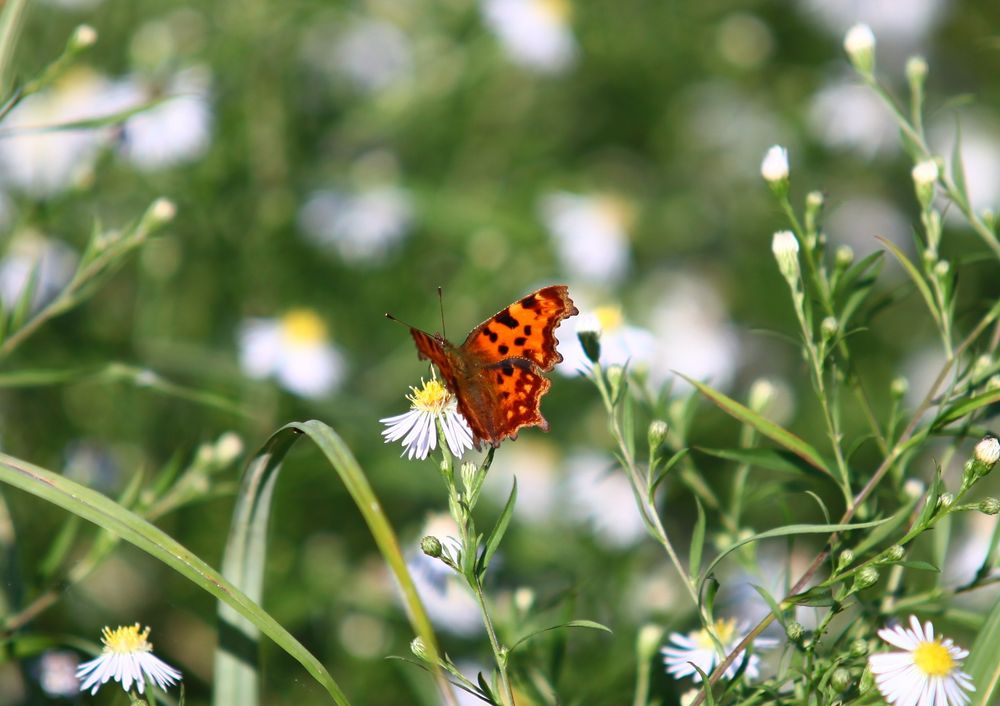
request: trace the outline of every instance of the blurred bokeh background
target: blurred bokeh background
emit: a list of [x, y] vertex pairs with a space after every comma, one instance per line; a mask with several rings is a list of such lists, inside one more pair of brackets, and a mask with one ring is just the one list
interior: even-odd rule
[[[767, 331], [794, 332], [792, 311], [770, 252], [771, 232], [786, 226], [759, 174], [760, 159], [772, 143], [789, 147], [796, 202], [813, 188], [825, 192], [829, 241], [866, 255], [881, 234], [910, 250], [918, 215], [905, 156], [886, 110], [854, 80], [839, 44], [846, 27], [868, 21], [878, 38], [878, 72], [902, 96], [905, 59], [918, 52], [930, 62], [928, 131], [944, 155], [960, 121], [972, 201], [980, 209], [1000, 202], [1000, 6], [993, 0], [716, 0], [454, 0], [118, 2], [110, 0], [37, 0], [29, 8], [16, 57], [17, 75], [29, 79], [59, 54], [76, 24], [90, 23], [101, 39], [57, 84], [23, 102], [0, 127], [0, 292], [10, 302], [40, 261], [39, 305], [66, 280], [95, 225], [121, 227], [160, 195], [177, 203], [177, 218], [84, 306], [50, 323], [5, 363], [6, 370], [83, 368], [115, 360], [236, 402], [245, 417], [122, 382], [90, 381], [0, 391], [0, 442], [6, 451], [116, 495], [137, 472], [152, 472], [233, 430], [251, 451], [286, 420], [318, 418], [337, 428], [356, 454], [410, 551], [447, 508], [434, 461], [409, 462], [381, 441], [379, 418], [405, 411], [407, 387], [427, 375], [406, 330], [383, 319], [386, 310], [429, 331], [440, 328], [435, 288], [442, 285], [448, 332], [452, 340], [517, 297], [546, 283], [566, 282], [583, 313], [598, 317], [609, 355], [647, 372], [650, 389], [659, 389], [676, 369], [744, 399], [752, 381], [767, 377], [778, 392], [777, 419], [824, 445], [805, 369], [794, 346]], [[505, 616], [532, 599], [536, 610], [602, 620], [616, 632], [567, 635], [557, 683], [566, 702], [619, 705], [631, 699], [634, 631], [646, 620], [691, 629], [662, 551], [646, 538], [625, 480], [614, 474], [601, 403], [576, 370], [581, 360], [571, 320], [559, 331], [566, 360], [542, 406], [552, 431], [527, 430], [498, 451], [483, 517], [493, 518], [516, 474], [521, 500], [490, 589]], [[322, 659], [356, 704], [437, 703], [421, 670], [385, 655], [406, 655], [411, 636], [389, 576], [346, 492], [316, 451], [302, 448], [291, 457], [277, 490], [264, 605]], [[31, 625], [35, 631], [96, 637], [103, 624], [149, 623], [159, 655], [185, 671], [189, 704], [207, 702], [215, 636], [214, 601], [135, 549], [126, 546]], [[892, 377], [906, 375], [918, 400], [943, 357], [918, 298], [909, 295], [882, 312], [852, 341], [877, 408], [885, 411]], [[471, 671], [485, 666], [490, 651], [460, 589], [428, 571], [420, 581], [448, 653]], [[219, 562], [233, 501], [222, 496], [165, 516], [160, 526], [215, 565]], [[35, 564], [66, 517], [38, 500], [6, 489], [28, 601]], [[289, 657], [264, 645], [265, 704], [325, 704], [323, 693]], [[817, 508], [769, 489], [748, 499], [747, 528], [761, 530], [790, 519], [819, 520]], [[954, 529], [966, 548], [953, 554], [946, 583], [966, 581], [982, 559], [991, 525], [979, 514]], [[103, 116], [159, 98], [166, 99], [112, 129], [20, 135], [14, 129]], [[995, 262], [972, 259], [962, 272], [960, 306], [1000, 295]], [[0, 703], [44, 702], [30, 664], [0, 667]], [[765, 609], [733, 560], [720, 600], [729, 613], [759, 617]], [[691, 436], [706, 446], [733, 444], [739, 429], [703, 404]], [[689, 490], [677, 483], [665, 500], [664, 517], [683, 548], [694, 513]], [[980, 242], [949, 217], [943, 253], [976, 254]], [[776, 591], [786, 575], [784, 547], [758, 557]], [[705, 480], [725, 495], [727, 466], [699, 455]], [[889, 293], [907, 285], [895, 264], [886, 267], [880, 286]], [[670, 703], [680, 689], [662, 675], [654, 689]], [[862, 468], [878, 459], [867, 445], [852, 460]], [[838, 509], [837, 496], [819, 482], [816, 489]], [[911, 471], [929, 478], [930, 462]]]

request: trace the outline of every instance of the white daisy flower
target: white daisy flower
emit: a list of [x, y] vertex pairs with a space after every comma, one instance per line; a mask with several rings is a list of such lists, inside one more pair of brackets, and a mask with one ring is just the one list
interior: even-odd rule
[[[667, 671], [671, 676], [677, 679], [693, 675], [693, 681], [698, 684], [702, 679], [692, 663], [709, 675], [721, 659], [715, 644], [707, 631], [703, 628], [686, 634], [674, 632], [669, 635], [669, 644], [661, 649]], [[744, 637], [748, 626], [742, 623], [738, 625], [734, 618], [716, 620], [713, 629], [726, 654], [732, 651]], [[744, 673], [747, 679], [756, 679], [759, 675], [759, 655], [750, 654]], [[776, 639], [758, 637], [754, 642], [754, 647], [759, 650], [773, 648], [779, 643]], [[732, 679], [743, 663], [742, 652], [724, 673], [725, 679]]]
[[421, 380], [421, 388], [411, 387], [412, 394], [406, 396], [411, 403], [411, 410], [400, 415], [379, 419], [387, 427], [381, 432], [386, 444], [401, 440], [407, 458], [424, 460], [437, 446], [437, 422], [440, 421], [449, 448], [453, 456], [461, 458], [465, 450], [473, 448], [473, 434], [466, 421], [458, 411], [456, 398], [436, 378], [425, 382]]
[[336, 253], [344, 260], [351, 263], [378, 263], [409, 233], [413, 215], [411, 200], [407, 192], [394, 185], [379, 185], [352, 192], [329, 189], [317, 191], [310, 195], [299, 211], [298, 222], [308, 239], [320, 246]]
[[547, 73], [558, 73], [570, 67], [576, 58], [577, 46], [569, 21], [571, 9], [568, 0], [482, 0], [481, 7], [485, 22], [500, 41], [512, 61], [525, 67]]
[[634, 218], [633, 208], [626, 201], [609, 195], [583, 195], [557, 191], [544, 197], [540, 205], [541, 216], [555, 243], [557, 254], [565, 271], [572, 277], [586, 282], [600, 284], [617, 282], [626, 274], [629, 264], [629, 247], [628, 231]]
[[139, 694], [144, 693], [147, 677], [163, 690], [179, 681], [182, 677], [180, 672], [153, 655], [152, 645], [148, 640], [150, 627], [140, 631], [139, 622], [131, 626], [121, 626], [113, 630], [106, 626], [102, 632], [103, 652], [99, 657], [78, 666], [76, 673], [77, 678], [81, 679], [80, 690], [95, 694], [101, 686], [111, 679], [119, 682], [127, 693], [134, 684]]
[[203, 67], [192, 67], [176, 73], [162, 88], [150, 86], [140, 79], [129, 79], [122, 90], [130, 95], [130, 104], [138, 106], [148, 102], [160, 92], [165, 100], [130, 117], [123, 125], [124, 140], [121, 149], [123, 156], [136, 167], [144, 171], [153, 171], [193, 161], [202, 156], [210, 145], [212, 114], [209, 98], [210, 73]]
[[604, 546], [614, 549], [628, 548], [647, 536], [645, 525], [636, 506], [635, 495], [629, 482], [624, 473], [616, 470], [605, 455], [593, 452], [578, 452], [566, 459], [565, 511], [573, 520], [590, 528], [596, 540]]
[[581, 307], [582, 315], [575, 320], [574, 335], [560, 342], [560, 351], [563, 355], [563, 360], [556, 369], [568, 376], [576, 376], [582, 370], [589, 368], [590, 363], [579, 340], [580, 332], [598, 332], [600, 344], [600, 361], [603, 366], [629, 364], [631, 368], [647, 369], [656, 354], [656, 338], [649, 330], [626, 323], [621, 308], [615, 305], [603, 305], [590, 309]]
[[910, 615], [910, 630], [898, 625], [880, 630], [878, 634], [883, 640], [902, 651], [870, 655], [869, 664], [879, 690], [888, 703], [909, 706], [963, 706], [971, 700], [965, 692], [975, 690], [970, 676], [961, 670], [961, 661], [970, 653], [941, 636], [935, 637], [933, 625], [927, 620], [922, 627], [916, 617]]
[[253, 319], [244, 323], [239, 333], [240, 361], [241, 367], [248, 376], [259, 380], [273, 375], [285, 389], [300, 396], [312, 398], [321, 397], [336, 388], [343, 379], [346, 367], [341, 353], [328, 339], [327, 329], [321, 318], [312, 310], [296, 309], [288, 312], [280, 319]]

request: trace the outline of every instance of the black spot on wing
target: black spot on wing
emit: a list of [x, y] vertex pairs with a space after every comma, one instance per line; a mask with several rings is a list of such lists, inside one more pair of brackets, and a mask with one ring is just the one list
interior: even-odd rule
[[498, 351], [501, 355], [505, 355], [508, 353], [509, 349], [507, 345], [502, 344], [498, 346]]
[[509, 309], [505, 309], [495, 316], [495, 321], [507, 327], [512, 329], [516, 328], [520, 325], [517, 319], [516, 319], [509, 313]]
[[527, 309], [533, 309], [538, 307], [539, 303], [535, 295], [532, 294], [519, 301], [520, 305]]
[[532, 329], [531, 325], [525, 325], [524, 328], [524, 332], [525, 336], [529, 336], [531, 335]]
[[524, 346], [526, 342], [526, 338], [524, 337], [516, 337], [513, 342], [515, 346]]
[[514, 375], [514, 366], [510, 364], [506, 364], [501, 367], [502, 373], [508, 377]]
[[482, 335], [488, 337], [494, 344], [498, 339], [498, 334], [491, 330], [488, 326], [483, 328]]

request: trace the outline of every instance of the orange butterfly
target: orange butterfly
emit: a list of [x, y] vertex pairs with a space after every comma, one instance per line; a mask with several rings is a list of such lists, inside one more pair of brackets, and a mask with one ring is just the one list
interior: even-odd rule
[[543, 287], [505, 308], [472, 330], [462, 345], [456, 346], [439, 334], [432, 334], [410, 327], [410, 331], [422, 359], [429, 359], [440, 371], [447, 388], [456, 396], [458, 409], [471, 428], [478, 447], [481, 440], [497, 447], [506, 438], [515, 439], [520, 427], [537, 425], [547, 432], [548, 424], [539, 411], [540, 399], [552, 384], [541, 373], [550, 371], [563, 358], [556, 350], [558, 342], [553, 333], [562, 320], [579, 313], [569, 296], [565, 285]]

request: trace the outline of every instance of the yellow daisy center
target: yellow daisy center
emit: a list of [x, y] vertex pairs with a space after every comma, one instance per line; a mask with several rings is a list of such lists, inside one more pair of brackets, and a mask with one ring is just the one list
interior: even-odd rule
[[955, 668], [956, 664], [948, 649], [938, 641], [932, 642], [921, 642], [913, 652], [914, 665], [927, 676], [946, 676]]
[[150, 630], [149, 626], [140, 631], [140, 624], [136, 623], [131, 626], [120, 626], [113, 630], [106, 626], [102, 632], [102, 641], [105, 646], [105, 651], [113, 652], [118, 654], [151, 651], [153, 646], [148, 641]]
[[[734, 618], [728, 619], [717, 619], [713, 625], [713, 629], [719, 641], [724, 645], [728, 644], [733, 640], [736, 629], [736, 622]], [[715, 645], [708, 631], [704, 628], [691, 634], [692, 639], [697, 643], [699, 648], [706, 650], [715, 651]]]
[[552, 19], [561, 22], [565, 22], [569, 17], [571, 13], [571, 6], [568, 0], [536, 0], [538, 8]]
[[421, 412], [429, 412], [437, 415], [443, 412], [451, 397], [451, 393], [436, 379], [423, 382], [421, 388], [412, 387], [413, 394], [407, 396], [411, 402], [413, 408]]
[[327, 336], [327, 331], [324, 322], [314, 311], [306, 309], [297, 309], [287, 312], [281, 321], [282, 334], [289, 343], [295, 345], [314, 344], [323, 342]]
[[614, 331], [622, 326], [624, 322], [623, 316], [620, 308], [608, 305], [599, 307], [594, 310], [594, 315], [597, 319], [601, 329], [604, 332]]

